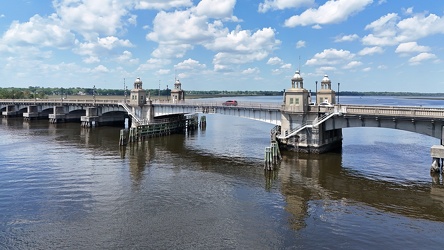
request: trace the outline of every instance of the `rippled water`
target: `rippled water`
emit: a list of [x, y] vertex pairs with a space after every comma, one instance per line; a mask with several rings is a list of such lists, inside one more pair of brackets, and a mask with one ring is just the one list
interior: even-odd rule
[[[26, 122], [19, 118], [0, 120], [0, 249], [315, 249], [319, 248], [332, 249], [344, 248], [351, 249], [441, 249], [444, 243], [444, 190], [441, 179], [433, 181], [429, 173], [431, 161], [429, 148], [440, 140], [416, 134], [401, 131], [373, 128], [343, 129], [343, 152], [320, 155], [301, 155], [286, 151], [277, 172], [264, 172], [262, 159], [265, 147], [269, 146], [269, 131], [274, 126], [255, 121], [219, 115], [207, 115], [207, 128], [191, 133], [151, 139], [125, 148], [118, 147], [119, 128], [107, 127], [84, 129], [74, 123], [51, 125], [46, 120]], [[392, 98], [353, 98], [341, 97], [341, 103], [353, 102], [410, 105], [441, 106], [443, 101], [411, 100]], [[265, 97], [263, 101], [277, 101], [272, 97]]]

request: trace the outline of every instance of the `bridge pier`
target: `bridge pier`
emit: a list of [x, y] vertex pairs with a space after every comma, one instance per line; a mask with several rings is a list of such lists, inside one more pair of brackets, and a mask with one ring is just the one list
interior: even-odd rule
[[33, 105], [31, 105], [27, 107], [27, 112], [22, 114], [25, 120], [29, 120], [38, 119], [40, 116], [41, 110], [41, 106]]
[[68, 109], [64, 106], [54, 106], [53, 110], [53, 114], [49, 114], [49, 119], [50, 123], [54, 123], [53, 124], [61, 122], [65, 122], [66, 113], [68, 113], [67, 110]]
[[6, 111], [3, 111], [2, 114], [4, 117], [14, 117], [18, 115], [17, 108], [17, 106], [15, 105], [7, 105], [6, 107]]
[[95, 127], [99, 126], [100, 117], [98, 116], [102, 114], [98, 108], [99, 107], [87, 107], [86, 110], [86, 114], [85, 116], [81, 116], [81, 127], [89, 128], [91, 127]]

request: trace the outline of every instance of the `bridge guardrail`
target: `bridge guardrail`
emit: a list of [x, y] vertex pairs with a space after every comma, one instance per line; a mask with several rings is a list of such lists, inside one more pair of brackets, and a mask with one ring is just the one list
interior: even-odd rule
[[342, 105], [343, 110], [344, 110], [343, 114], [369, 115], [373, 115], [375, 116], [379, 115], [384, 116], [391, 116], [420, 117], [425, 117], [444, 118], [444, 109], [442, 108], [415, 107], [393, 106], [372, 106], [350, 105]]
[[176, 102], [172, 101], [153, 101], [152, 103], [156, 105], [168, 105], [189, 106], [193, 106], [200, 107], [198, 106], [213, 107], [234, 108], [252, 108], [267, 109], [280, 110], [282, 105], [283, 104], [277, 103], [273, 103], [251, 102], [239, 102], [237, 106], [225, 106], [221, 103], [223, 102], [215, 101], [200, 101], [190, 100], [186, 100], [184, 101], [180, 101]]

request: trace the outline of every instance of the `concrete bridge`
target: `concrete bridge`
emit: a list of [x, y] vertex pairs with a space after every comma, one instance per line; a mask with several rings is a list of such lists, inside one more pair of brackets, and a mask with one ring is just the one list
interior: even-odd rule
[[67, 121], [81, 121], [82, 126], [89, 127], [114, 123], [123, 123], [127, 119], [131, 120], [131, 126], [135, 127], [157, 122], [156, 120], [173, 116], [198, 113], [207, 114], [219, 114], [242, 117], [268, 123], [275, 125], [271, 131], [271, 141], [278, 141], [280, 148], [308, 153], [321, 153], [337, 149], [342, 147], [342, 129], [353, 127], [377, 127], [404, 130], [434, 137], [441, 140], [441, 145], [432, 146], [431, 153], [433, 160], [432, 169], [439, 172], [444, 156], [443, 136], [444, 116], [444, 109], [415, 107], [344, 105], [336, 103], [336, 94], [331, 88], [331, 81], [326, 75], [321, 82], [321, 89], [316, 91], [316, 97], [313, 103], [310, 92], [303, 88], [303, 79], [297, 71], [291, 80], [291, 87], [285, 91], [283, 103], [268, 103], [240, 102], [235, 106], [227, 106], [220, 102], [214, 101], [185, 100], [184, 92], [181, 88], [181, 83], [177, 79], [169, 101], [152, 101], [150, 97], [142, 87], [142, 81], [137, 77], [129, 98], [118, 100], [88, 99], [0, 100], [0, 108], [3, 116], [22, 116], [26, 119], [47, 118], [53, 123]]

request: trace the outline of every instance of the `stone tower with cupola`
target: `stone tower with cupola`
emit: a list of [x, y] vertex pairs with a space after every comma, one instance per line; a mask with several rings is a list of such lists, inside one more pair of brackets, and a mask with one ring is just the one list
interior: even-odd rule
[[331, 85], [331, 81], [326, 74], [324, 76], [321, 82], [321, 89], [316, 93], [316, 97], [319, 105], [319, 103], [321, 103], [325, 102], [331, 104], [336, 104], [336, 95], [334, 90], [332, 90]]
[[185, 99], [185, 93], [181, 88], [181, 82], [177, 78], [175, 82], [174, 85], [174, 89], [171, 90], [171, 98], [173, 102], [184, 101]]
[[308, 108], [309, 102], [309, 93], [303, 86], [303, 79], [298, 69], [291, 79], [291, 88], [287, 89], [284, 94], [284, 101], [285, 109], [291, 110], [297, 112], [306, 112]]
[[129, 104], [131, 107], [131, 111], [132, 121], [131, 126], [136, 127], [142, 124], [149, 123], [154, 120], [154, 110], [149, 99], [147, 104], [147, 95], [146, 90], [143, 89], [143, 85], [142, 81], [138, 76], [134, 82], [134, 86], [130, 93], [130, 97]]
[[136, 106], [142, 107], [142, 106], [146, 104], [146, 92], [142, 87], [143, 84], [141, 79], [139, 77], [135, 80], [134, 85], [134, 86], [130, 93], [130, 105], [135, 107]]

